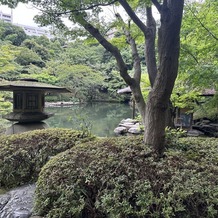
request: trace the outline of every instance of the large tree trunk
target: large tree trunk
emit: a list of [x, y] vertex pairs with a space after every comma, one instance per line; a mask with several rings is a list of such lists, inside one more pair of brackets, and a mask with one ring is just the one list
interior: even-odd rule
[[182, 0], [165, 0], [163, 4], [160, 9], [161, 17], [161, 26], [159, 30], [158, 37], [159, 69], [152, 89], [149, 94], [148, 101], [146, 106], [145, 123], [145, 128], [144, 139], [145, 143], [152, 146], [154, 151], [159, 157], [163, 155], [164, 149], [165, 130], [167, 119], [167, 112], [169, 105], [169, 101], [174, 85], [178, 70], [178, 65], [180, 42], [180, 32], [182, 17], [184, 1]]
[[152, 16], [151, 9], [147, 8], [147, 26], [138, 18], [126, 0], [119, 0], [120, 3], [124, 8], [128, 14], [144, 34], [147, 41], [146, 48], [146, 55], [147, 67], [152, 87], [145, 110], [145, 105], [140, 88], [140, 64], [137, 55], [137, 51], [133, 40], [130, 44], [132, 48], [135, 73], [133, 79], [128, 73], [127, 67], [118, 48], [114, 46], [104, 38], [97, 28], [96, 28], [84, 18], [84, 13], [80, 13], [78, 12], [75, 18], [77, 22], [81, 24], [91, 35], [95, 37], [104, 48], [111, 52], [116, 59], [121, 76], [124, 80], [131, 88], [139, 110], [143, 118], [145, 126], [144, 140], [146, 144], [151, 145], [155, 154], [159, 157], [163, 155], [164, 147], [165, 130], [170, 97], [177, 76], [178, 68], [178, 63], [180, 42], [179, 38], [183, 11], [184, 0], [164, 0], [162, 5], [156, 0], [152, 0], [152, 2], [158, 9], [161, 15], [161, 26], [159, 30], [158, 40], [159, 68], [156, 67], [155, 47], [155, 22]]

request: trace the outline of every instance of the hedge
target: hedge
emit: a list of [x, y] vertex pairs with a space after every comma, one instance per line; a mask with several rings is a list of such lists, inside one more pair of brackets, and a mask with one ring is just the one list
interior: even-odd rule
[[179, 139], [178, 146], [169, 146], [165, 154], [164, 158], [158, 161], [154, 159], [149, 155], [151, 150], [143, 144], [142, 137], [121, 137], [117, 138], [99, 139], [95, 141], [77, 145], [53, 158], [42, 168], [37, 183], [35, 201], [35, 214], [48, 218], [65, 218], [69, 217], [82, 218], [129, 218], [156, 217], [160, 218], [175, 217], [181, 218], [206, 217], [218, 217], [218, 139], [213, 138], [207, 139], [194, 139], [196, 138]]
[[36, 181], [39, 173], [42, 167], [51, 157], [72, 147], [77, 143], [92, 140], [94, 137], [85, 135], [82, 132], [68, 129], [62, 129], [58, 128], [56, 129], [52, 129], [38, 130], [7, 136], [0, 136], [0, 187], [9, 188], [14, 187], [28, 183]]

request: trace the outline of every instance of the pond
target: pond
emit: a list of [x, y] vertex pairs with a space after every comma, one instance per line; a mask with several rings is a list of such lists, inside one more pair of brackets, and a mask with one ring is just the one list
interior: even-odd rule
[[76, 129], [80, 130], [85, 129], [89, 129], [91, 132], [93, 134], [100, 137], [114, 136], [114, 130], [122, 119], [131, 118], [132, 116], [132, 111], [131, 107], [127, 104], [111, 103], [91, 103], [87, 104], [74, 105], [70, 107], [49, 107], [44, 111], [54, 113], [56, 114], [54, 116], [46, 120], [46, 123], [51, 127], [56, 127]]

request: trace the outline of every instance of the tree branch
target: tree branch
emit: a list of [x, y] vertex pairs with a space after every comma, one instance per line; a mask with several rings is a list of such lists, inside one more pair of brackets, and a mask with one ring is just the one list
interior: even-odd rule
[[141, 30], [144, 34], [146, 38], [146, 36], [148, 31], [147, 27], [138, 17], [130, 6], [127, 2], [126, 0], [118, 0], [119, 2], [125, 10], [129, 16], [133, 21]]
[[159, 12], [160, 14], [161, 12], [162, 6], [161, 5], [157, 0], [152, 0], [152, 2], [155, 6]]
[[[113, 0], [113, 1], [106, 3], [102, 3], [94, 4], [86, 8], [80, 8], [79, 11], [84, 11], [92, 9], [96, 7], [103, 6], [108, 6], [113, 4], [119, 0]], [[73, 12], [72, 10], [71, 12]]]
[[196, 57], [192, 54], [190, 50], [189, 50], [184, 46], [181, 45], [181, 50], [183, 50], [189, 54], [195, 61], [197, 64], [199, 63], [197, 59], [197, 57]]
[[193, 15], [200, 24], [213, 38], [218, 41], [218, 37], [205, 26], [200, 19], [200, 18], [197, 17], [197, 16], [191, 8], [192, 7], [188, 6], [189, 8], [189, 9]]
[[153, 19], [152, 11], [151, 7], [146, 7], [146, 11], [147, 19], [146, 23], [149, 30], [149, 34], [147, 34], [145, 50], [145, 54], [146, 60], [147, 69], [149, 76], [149, 78], [152, 88], [157, 74], [157, 67], [156, 58], [155, 47], [156, 29], [156, 22], [154, 18]]
[[130, 22], [128, 23], [128, 27], [126, 27], [125, 23], [121, 17], [119, 13], [117, 13], [116, 16], [118, 19], [122, 24], [122, 28], [127, 39], [127, 42], [130, 44], [132, 53], [132, 58], [134, 62], [134, 77], [132, 85], [130, 85], [131, 90], [134, 97], [135, 102], [140, 113], [142, 117], [142, 120], [144, 120], [145, 114], [145, 109], [146, 105], [144, 99], [142, 95], [140, 84], [141, 76], [141, 63], [137, 48], [135, 41], [131, 35], [129, 28], [130, 28]]
[[96, 28], [91, 24], [87, 21], [85, 20], [82, 14], [78, 12], [75, 17], [76, 21], [88, 31], [107, 51], [111, 52], [116, 59], [119, 71], [121, 76], [127, 84], [131, 86], [134, 82], [134, 79], [130, 77], [127, 71], [127, 67], [117, 47], [114, 46], [103, 37], [97, 28]]
[[[44, 13], [51, 14], [56, 15], [56, 17], [63, 15], [65, 15], [78, 12], [81, 11], [85, 11], [90, 10], [94, 8], [102, 6], [105, 7], [103, 6], [108, 6], [113, 4], [117, 2], [119, 0], [113, 0], [113, 1], [106, 3], [100, 3], [91, 5], [88, 7], [83, 7], [76, 9], [72, 10], [68, 10], [61, 12], [55, 12], [55, 14], [54, 13], [50, 13], [46, 10], [41, 9], [35, 6], [32, 6], [35, 8], [40, 11]], [[62, 3], [66, 5], [65, 9], [66, 8], [69, 7], [69, 8], [73, 6], [69, 5], [65, 4], [67, 3]]]
[[[116, 15], [116, 16], [118, 19], [122, 24], [122, 28], [127, 39], [127, 41], [131, 47], [132, 54], [132, 58], [134, 63], [134, 78], [137, 84], [140, 84], [141, 76], [141, 63], [140, 58], [139, 56], [137, 47], [135, 41], [131, 35], [131, 34], [128, 28], [126, 28], [125, 24], [122, 18], [118, 12]], [[129, 24], [128, 23], [130, 29], [130, 22]]]

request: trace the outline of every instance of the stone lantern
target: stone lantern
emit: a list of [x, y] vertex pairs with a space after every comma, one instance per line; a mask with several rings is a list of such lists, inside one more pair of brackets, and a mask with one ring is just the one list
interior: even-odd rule
[[12, 112], [2, 117], [10, 121], [17, 122], [18, 124], [25, 125], [29, 124], [38, 123], [52, 116], [54, 114], [44, 112], [45, 100], [45, 93], [57, 93], [70, 92], [65, 88], [64, 88], [48, 84], [41, 83], [34, 79], [23, 79], [19, 81], [7, 82], [0, 82], [0, 91], [13, 91], [13, 112]]

